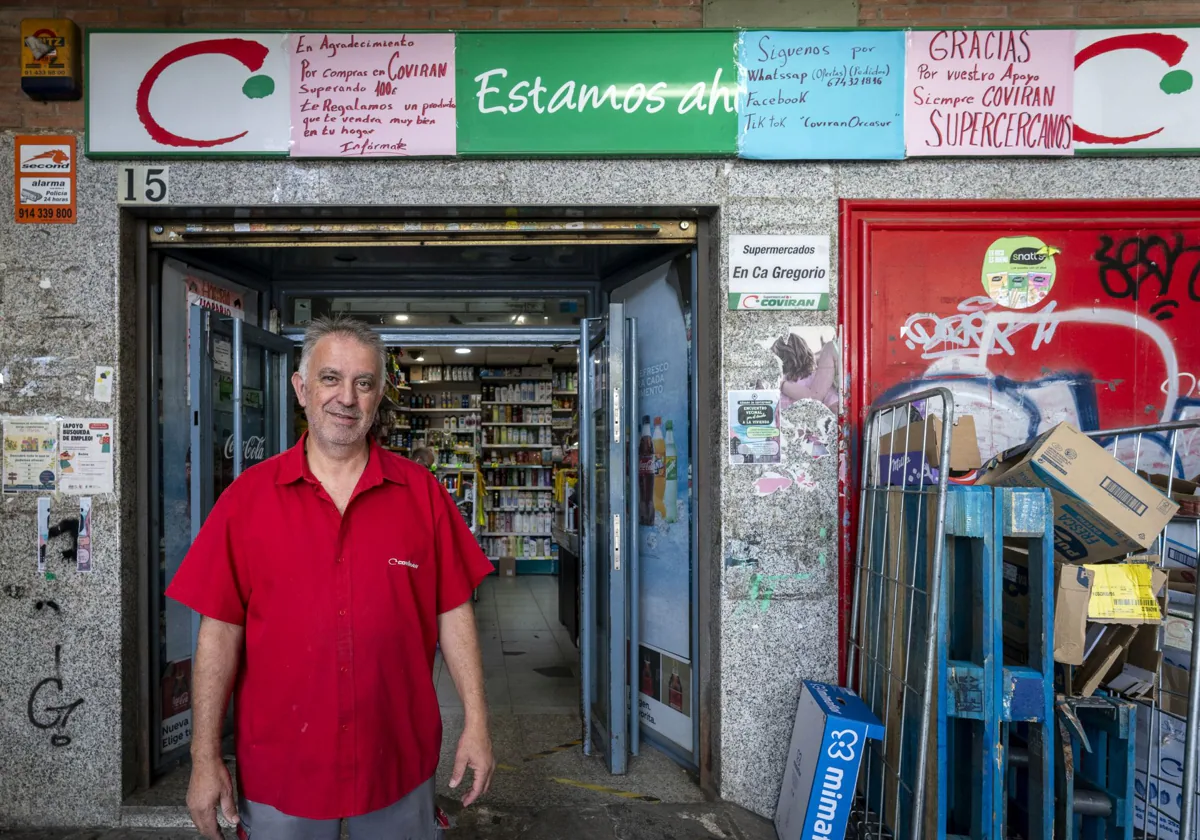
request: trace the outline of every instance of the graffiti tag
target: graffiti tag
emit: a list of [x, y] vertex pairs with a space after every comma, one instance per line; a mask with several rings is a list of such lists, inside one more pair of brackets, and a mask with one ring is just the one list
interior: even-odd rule
[[[1034, 321], [1026, 320], [1014, 312], [999, 309], [997, 302], [986, 296], [975, 296], [959, 302], [957, 314], [942, 316], [932, 313], [913, 313], [905, 322], [900, 333], [909, 349], [922, 349], [922, 358], [929, 359], [959, 356], [1015, 355], [1014, 336], [1032, 328], [1031, 350], [1035, 351], [1053, 339], [1057, 324], [1053, 319]], [[1049, 315], [1054, 312], [1055, 302], [1051, 301], [1038, 315]]]
[[1128, 237], [1117, 244], [1111, 236], [1100, 234], [1100, 243], [1093, 257], [1099, 265], [1098, 277], [1104, 291], [1113, 298], [1130, 298], [1136, 301], [1143, 297], [1143, 285], [1150, 284], [1150, 293], [1162, 299], [1149, 306], [1149, 313], [1158, 321], [1170, 319], [1179, 307], [1179, 301], [1165, 297], [1171, 293], [1172, 283], [1176, 276], [1186, 276], [1186, 296], [1193, 301], [1200, 301], [1200, 290], [1196, 287], [1200, 275], [1200, 244], [1185, 245], [1183, 232], [1175, 232], [1169, 239], [1153, 234]]
[[[27, 713], [30, 723], [40, 730], [53, 732], [50, 738], [51, 746], [60, 747], [69, 745], [72, 739], [65, 732], [72, 714], [85, 702], [82, 698], [55, 705], [49, 705], [62, 698], [64, 690], [60, 676], [49, 676], [38, 682], [29, 695], [27, 706]], [[55, 645], [55, 670], [59, 670], [61, 659], [61, 645]]]

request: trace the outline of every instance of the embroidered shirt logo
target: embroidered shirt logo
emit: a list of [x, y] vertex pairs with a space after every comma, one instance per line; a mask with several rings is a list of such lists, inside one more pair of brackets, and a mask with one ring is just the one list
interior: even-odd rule
[[408, 560], [403, 560], [393, 557], [388, 560], [388, 564], [391, 566], [404, 566], [415, 570], [419, 568], [418, 564]]

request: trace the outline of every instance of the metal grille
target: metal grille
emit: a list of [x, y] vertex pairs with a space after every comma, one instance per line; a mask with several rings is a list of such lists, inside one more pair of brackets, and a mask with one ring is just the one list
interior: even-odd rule
[[847, 674], [850, 684], [885, 725], [884, 740], [870, 743], [863, 760], [856, 812], [850, 829], [860, 837], [878, 840], [888, 837], [920, 840], [926, 819], [926, 783], [937, 650], [938, 611], [944, 560], [946, 491], [954, 405], [950, 390], [938, 387], [872, 408], [864, 429], [858, 536], [854, 575], [854, 596], [847, 650]]
[[[1195, 836], [1197, 809], [1197, 746], [1200, 741], [1200, 683], [1192, 678], [1193, 669], [1200, 658], [1200, 633], [1192, 632], [1186, 670], [1179, 668], [1165, 669], [1164, 664], [1181, 661], [1179, 648], [1172, 649], [1165, 633], [1160, 634], [1158, 647], [1164, 658], [1160, 659], [1155, 681], [1157, 691], [1147, 685], [1137, 712], [1133, 829], [1136, 836], [1168, 838], [1191, 838]], [[1085, 433], [1134, 471], [1168, 476], [1162, 489], [1170, 496], [1182, 474], [1181, 442], [1185, 451], [1195, 442], [1200, 444], [1200, 419]], [[1200, 517], [1181, 512], [1174, 520], [1190, 538], [1191, 569], [1196, 572], [1196, 550], [1200, 545]], [[1185, 547], [1168, 541], [1166, 533], [1159, 536], [1155, 549], [1162, 568], [1170, 555], [1179, 563], [1187, 564]], [[1173, 602], [1173, 590], [1168, 586], [1166, 598], [1166, 615], [1183, 617], [1194, 623], [1194, 602]], [[1194, 791], [1192, 796], [1183, 796], [1183, 791]]]

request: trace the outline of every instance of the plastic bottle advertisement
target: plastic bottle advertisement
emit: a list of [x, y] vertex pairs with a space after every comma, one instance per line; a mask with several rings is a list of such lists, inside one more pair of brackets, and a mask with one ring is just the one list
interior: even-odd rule
[[617, 291], [616, 297], [624, 299], [627, 315], [638, 320], [638, 450], [640, 601], [640, 645], [636, 667], [643, 726], [692, 751], [691, 600], [689, 446], [688, 340], [678, 276], [671, 265], [662, 265]]

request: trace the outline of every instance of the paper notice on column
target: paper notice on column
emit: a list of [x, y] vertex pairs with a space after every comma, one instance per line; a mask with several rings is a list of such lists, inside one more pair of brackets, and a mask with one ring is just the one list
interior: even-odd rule
[[60, 477], [59, 484], [62, 493], [77, 495], [93, 495], [114, 492], [113, 420], [109, 419], [89, 418], [65, 418], [60, 421], [60, 434], [58, 460]]
[[54, 492], [57, 488], [55, 468], [58, 426], [55, 418], [41, 417], [10, 417], [0, 418], [3, 428], [3, 438], [2, 483], [4, 492]]
[[454, 34], [347, 33], [329, 34], [305, 32], [291, 34], [289, 39], [291, 116], [292, 120], [290, 155], [299, 157], [455, 156], [456, 148]]

